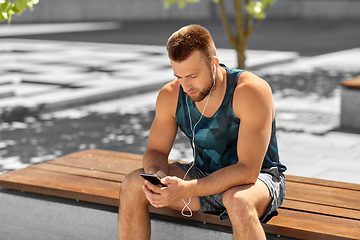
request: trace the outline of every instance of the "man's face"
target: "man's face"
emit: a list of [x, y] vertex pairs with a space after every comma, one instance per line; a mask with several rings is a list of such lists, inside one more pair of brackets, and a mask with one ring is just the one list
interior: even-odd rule
[[210, 66], [206, 63], [204, 58], [200, 51], [194, 51], [187, 59], [181, 62], [175, 62], [170, 60], [175, 75], [177, 79], [182, 86], [184, 91], [189, 97], [193, 102], [199, 102], [203, 100], [209, 93], [213, 84], [213, 77], [210, 68]]

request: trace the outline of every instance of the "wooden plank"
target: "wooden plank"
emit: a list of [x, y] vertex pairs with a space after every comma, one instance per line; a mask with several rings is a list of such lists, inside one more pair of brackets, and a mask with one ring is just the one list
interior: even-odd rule
[[344, 87], [355, 89], [360, 89], [360, 76], [358, 76], [352, 79], [341, 82], [343, 83], [340, 84]]
[[75, 156], [79, 158], [93, 157], [89, 155], [93, 155], [99, 158], [105, 158], [103, 159], [110, 158], [120, 158], [129, 159], [133, 160], [142, 161], [142, 155], [138, 154], [126, 153], [122, 152], [118, 152], [106, 150], [96, 149], [87, 149], [89, 150], [85, 150], [66, 155], [66, 156], [63, 157], [70, 156]]
[[29, 167], [29, 168], [33, 168], [40, 169], [48, 171], [61, 173], [74, 175], [92, 178], [102, 179], [104, 180], [118, 182], [122, 182], [126, 175], [117, 173], [105, 172], [92, 169], [79, 168], [75, 167], [60, 165], [55, 164], [48, 162], [44, 162], [46, 163], [37, 164]]
[[142, 163], [141, 158], [140, 160], [141, 155], [130, 154], [113, 152], [109, 151], [99, 150], [88, 150], [70, 154], [49, 162], [55, 164], [75, 167], [108, 172], [114, 173], [127, 174], [136, 169], [142, 168]]
[[325, 215], [341, 217], [341, 218], [345, 218], [357, 220], [360, 220], [360, 211], [351, 209], [342, 208], [331, 206], [326, 206], [324, 205], [305, 202], [298, 201], [289, 199], [285, 199], [284, 203], [282, 204], [281, 208], [291, 210], [299, 211], [308, 212]]
[[286, 182], [292, 182], [305, 183], [313, 185], [325, 186], [337, 188], [353, 190], [358, 191], [360, 191], [360, 185], [358, 184], [349, 183], [336, 181], [326, 180], [321, 179], [304, 177], [291, 175], [286, 175]]
[[359, 202], [360, 196], [360, 192], [346, 189], [335, 188], [301, 183], [287, 182], [286, 194], [286, 198], [292, 200], [297, 200], [297, 201], [313, 203], [324, 205], [357, 210], [360, 210], [360, 206]]
[[0, 186], [6, 188], [43, 194], [91, 202], [114, 206], [118, 206], [120, 183], [98, 179], [94, 179], [85, 177], [48, 171], [34, 168], [26, 168], [0, 175]]
[[323, 215], [284, 209], [278, 209], [279, 215], [271, 219], [264, 227], [267, 232], [292, 237], [302, 239], [315, 239], [319, 240], [322, 239], [326, 240], [333, 239], [360, 239], [360, 221], [349, 219], [326, 216]]
[[[108, 172], [124, 174], [126, 175], [134, 170], [142, 168], [142, 155], [126, 153], [107, 151], [105, 150], [91, 149], [70, 154], [49, 162], [48, 163], [81, 168]], [[177, 160], [169, 160], [169, 162], [179, 161]]]

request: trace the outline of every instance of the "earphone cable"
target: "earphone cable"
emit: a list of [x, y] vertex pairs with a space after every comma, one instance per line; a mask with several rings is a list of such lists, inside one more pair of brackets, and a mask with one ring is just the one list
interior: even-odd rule
[[[188, 111], [190, 127], [192, 134], [192, 142], [191, 142], [193, 150], [193, 155], [194, 161], [193, 161], [191, 166], [190, 167], [186, 172], [183, 178], [184, 181], [186, 177], [194, 165], [195, 163], [196, 150], [195, 149], [195, 129], [199, 122], [200, 122], [204, 115], [205, 110], [209, 100], [209, 98], [214, 86], [215, 86], [215, 79], [216, 67], [214, 70], [213, 77], [214, 81], [210, 90], [204, 107], [200, 117], [198, 121], [195, 124], [193, 128], [192, 125], [192, 121], [190, 113], [190, 110], [188, 102], [188, 96], [186, 96], [186, 102]], [[181, 212], [182, 215], [186, 217], [192, 217], [192, 211], [189, 206], [191, 202], [191, 198], [188, 198], [189, 200], [187, 204], [183, 198], [182, 200], [185, 205]], [[185, 209], [188, 209], [190, 213], [191, 214], [188, 214], [184, 213]]]

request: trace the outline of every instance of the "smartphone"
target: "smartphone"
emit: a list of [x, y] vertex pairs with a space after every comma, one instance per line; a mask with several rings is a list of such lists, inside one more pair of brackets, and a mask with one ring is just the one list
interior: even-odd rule
[[155, 174], [140, 173], [140, 174], [144, 179], [149, 181], [150, 182], [155, 185], [161, 185], [162, 187], [166, 187], [166, 185], [162, 184], [159, 177]]

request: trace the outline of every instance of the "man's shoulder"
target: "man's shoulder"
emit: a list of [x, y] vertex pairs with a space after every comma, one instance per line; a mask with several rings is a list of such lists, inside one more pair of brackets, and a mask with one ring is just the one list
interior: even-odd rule
[[[264, 110], [273, 108], [273, 104], [272, 93], [270, 86], [266, 81], [261, 78], [250, 72], [246, 71], [239, 76], [238, 83], [235, 90], [234, 97], [234, 112], [238, 117], [246, 115], [247, 111], [252, 111], [255, 109], [260, 109]], [[246, 114], [241, 114], [245, 112]]]
[[162, 87], [160, 91], [161, 94], [167, 94], [165, 95], [169, 94], [174, 95], [174, 94], [179, 92], [180, 85], [178, 81], [176, 80], [172, 80], [174, 81], [169, 82]]
[[157, 99], [157, 103], [156, 105], [157, 111], [161, 109], [163, 109], [167, 111], [170, 111], [173, 116], [174, 113], [177, 105], [178, 95], [180, 85], [178, 81], [174, 80], [164, 85], [160, 91]]
[[249, 92], [250, 90], [250, 93], [254, 91], [256, 92], [260, 91], [261, 92], [266, 92], [271, 91], [270, 85], [263, 79], [252, 73], [248, 71], [243, 71], [239, 76], [238, 83], [237, 81], [236, 91], [239, 92]]

